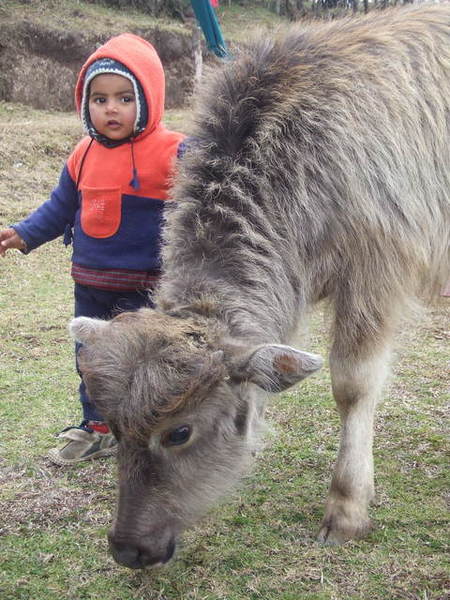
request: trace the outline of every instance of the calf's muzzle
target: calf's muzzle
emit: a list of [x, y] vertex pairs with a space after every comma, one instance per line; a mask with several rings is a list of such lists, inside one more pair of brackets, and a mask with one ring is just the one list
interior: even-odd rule
[[114, 532], [110, 532], [108, 537], [110, 550], [113, 557], [116, 562], [121, 565], [133, 569], [137, 569], [164, 564], [168, 562], [173, 557], [176, 546], [175, 538], [170, 537], [168, 541], [164, 543], [161, 539], [151, 538], [145, 538], [127, 541], [123, 540], [119, 540], [115, 538]]

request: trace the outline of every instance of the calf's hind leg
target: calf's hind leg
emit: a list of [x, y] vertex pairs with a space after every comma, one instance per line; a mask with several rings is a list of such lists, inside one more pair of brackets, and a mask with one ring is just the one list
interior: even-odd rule
[[330, 359], [333, 392], [341, 418], [341, 433], [340, 446], [327, 501], [325, 514], [318, 537], [319, 541], [331, 544], [340, 544], [350, 539], [363, 537], [370, 529], [372, 525], [368, 515], [368, 506], [374, 495], [373, 455], [372, 451], [374, 416], [375, 408], [387, 375], [389, 359], [389, 344], [378, 339], [377, 344], [363, 352], [353, 356], [342, 350], [342, 339], [334, 344]]

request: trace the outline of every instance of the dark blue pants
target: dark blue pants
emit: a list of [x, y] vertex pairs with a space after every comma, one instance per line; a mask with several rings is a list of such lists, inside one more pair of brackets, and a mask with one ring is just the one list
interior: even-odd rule
[[[108, 291], [85, 286], [75, 283], [74, 296], [75, 294], [75, 317], [81, 316], [106, 319], [110, 319], [121, 312], [128, 311], [132, 311], [142, 307], [154, 307], [150, 292], [143, 290], [126, 292]], [[82, 380], [79, 387], [80, 399], [82, 404], [84, 420], [103, 421], [102, 416], [96, 411], [95, 407], [91, 402], [88, 396], [84, 382]], [[76, 343], [76, 357], [82, 344]], [[78, 365], [78, 361], [76, 360], [78, 374], [82, 377]]]

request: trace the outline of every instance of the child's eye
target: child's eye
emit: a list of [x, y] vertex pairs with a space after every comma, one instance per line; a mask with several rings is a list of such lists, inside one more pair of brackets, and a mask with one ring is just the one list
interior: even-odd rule
[[105, 99], [101, 97], [97, 97], [93, 99], [93, 103], [97, 103], [100, 104], [105, 102]]
[[122, 97], [122, 102], [127, 103], [133, 102], [134, 101], [134, 97], [132, 96], [126, 96]]

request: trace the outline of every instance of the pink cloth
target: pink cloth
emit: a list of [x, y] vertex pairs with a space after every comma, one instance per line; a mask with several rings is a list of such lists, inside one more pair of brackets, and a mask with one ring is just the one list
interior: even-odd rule
[[446, 285], [443, 289], [441, 293], [441, 296], [448, 297], [450, 297], [450, 280], [449, 280]]
[[218, 8], [219, 6], [219, 0], [210, 0], [211, 7], [212, 5], [214, 8]]

